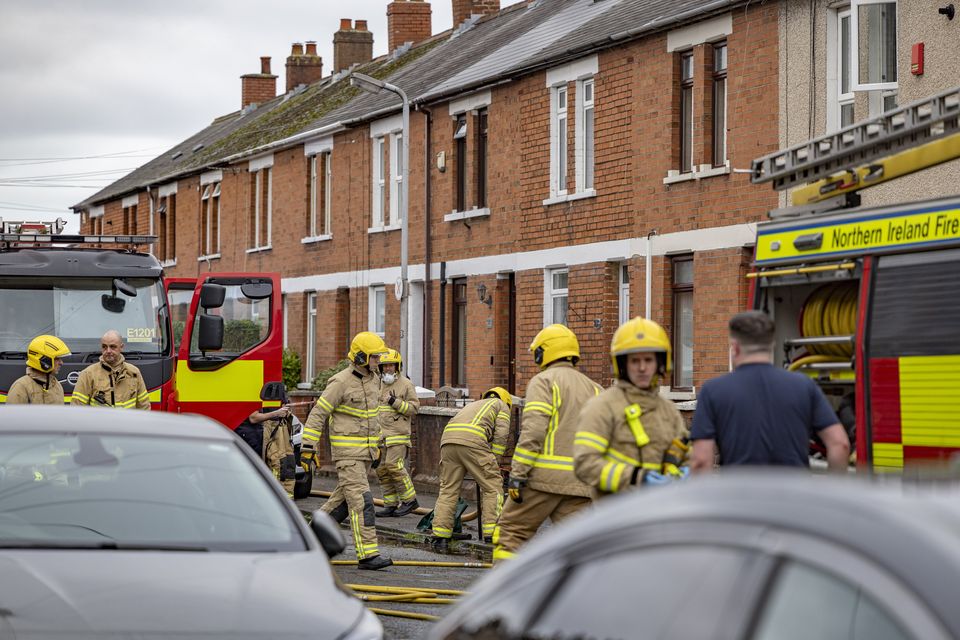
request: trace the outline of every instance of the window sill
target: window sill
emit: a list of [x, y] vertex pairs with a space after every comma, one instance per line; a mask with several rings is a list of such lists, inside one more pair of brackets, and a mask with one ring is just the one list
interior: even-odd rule
[[730, 174], [731, 170], [728, 161], [724, 166], [716, 167], [709, 165], [700, 165], [697, 170], [685, 173], [681, 173], [676, 170], [672, 170], [668, 171], [668, 175], [663, 179], [663, 184], [667, 185], [694, 180], [698, 180], [713, 177]]
[[673, 391], [670, 387], [662, 386], [660, 388], [660, 396], [673, 401], [679, 402], [695, 400], [696, 398], [696, 391]]
[[177, 260], [175, 257], [174, 259], [161, 261], [161, 267], [163, 268], [174, 267], [177, 265]]
[[272, 245], [268, 245], [263, 247], [250, 248], [245, 250], [246, 253], [249, 254], [261, 252], [268, 251], [272, 249]]
[[401, 224], [396, 224], [380, 227], [371, 227], [367, 229], [368, 234], [388, 232], [392, 231], [396, 231], [401, 229]]
[[583, 199], [596, 197], [597, 193], [595, 189], [588, 189], [583, 191], [567, 194], [554, 196], [546, 199], [542, 202], [543, 206], [549, 206]]
[[311, 244], [326, 241], [332, 240], [332, 234], [324, 234], [317, 236], [304, 237], [300, 240], [302, 244]]
[[466, 210], [468, 211], [455, 211], [445, 215], [443, 220], [446, 222], [452, 222], [466, 219], [484, 217], [490, 217], [490, 209], [485, 207], [485, 208]]
[[197, 261], [200, 262], [222, 258], [220, 253], [214, 253], [216, 254], [202, 255], [197, 258]]

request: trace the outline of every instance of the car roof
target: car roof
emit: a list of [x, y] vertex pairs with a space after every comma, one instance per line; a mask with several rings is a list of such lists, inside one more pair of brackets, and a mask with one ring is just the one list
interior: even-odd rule
[[234, 437], [229, 429], [212, 419], [197, 415], [174, 414], [165, 412], [65, 406], [1, 405], [0, 410], [0, 435], [13, 432], [48, 433], [93, 433], [119, 435], [123, 434], [159, 436], [177, 438], [231, 441]]
[[[823, 540], [855, 551], [895, 575], [937, 611], [950, 617], [952, 628], [960, 628], [960, 611], [955, 606], [952, 586], [960, 575], [960, 487], [957, 483], [921, 484], [893, 478], [826, 477], [786, 471], [760, 470], [720, 474], [663, 487], [647, 488], [600, 501], [588, 517], [578, 517], [541, 535], [499, 571], [489, 576], [489, 589], [502, 587], [539, 564], [553, 562], [564, 556], [572, 563], [587, 553], [612, 551], [634, 541], [637, 548], [644, 545], [644, 535], [631, 535], [642, 527], [666, 524], [703, 523], [704, 542], [709, 542], [710, 523], [733, 523], [781, 530]], [[759, 546], [755, 541], [743, 540], [745, 546]]]

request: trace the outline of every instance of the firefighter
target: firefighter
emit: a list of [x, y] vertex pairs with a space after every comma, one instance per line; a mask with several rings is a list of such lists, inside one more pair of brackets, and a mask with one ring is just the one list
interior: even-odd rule
[[315, 447], [321, 437], [324, 425], [330, 417], [329, 441], [338, 477], [337, 487], [322, 509], [340, 522], [349, 515], [359, 569], [376, 570], [392, 565], [392, 561], [380, 556], [376, 537], [374, 504], [367, 477], [369, 470], [380, 461], [379, 443], [381, 432], [379, 416], [379, 399], [380, 381], [377, 371], [380, 357], [387, 349], [381, 337], [371, 332], [360, 332], [353, 338], [348, 355], [351, 365], [330, 378], [324, 391], [311, 411], [303, 430], [303, 447], [308, 450]]
[[285, 405], [275, 409], [268, 409], [252, 412], [245, 422], [253, 426], [263, 428], [260, 435], [261, 449], [258, 453], [287, 492], [292, 500], [296, 478], [295, 457], [290, 435], [290, 422], [287, 418], [292, 415], [292, 409]]
[[573, 443], [580, 410], [586, 402], [600, 393], [603, 389], [575, 368], [580, 356], [579, 344], [575, 333], [564, 325], [554, 324], [542, 329], [534, 339], [529, 348], [541, 372], [532, 379], [527, 388], [520, 436], [513, 456], [508, 488], [509, 497], [494, 533], [493, 540], [496, 546], [493, 555], [494, 562], [512, 557], [518, 548], [533, 536], [547, 518], [556, 523], [587, 506], [591, 503], [591, 488], [574, 475]]
[[494, 387], [483, 394], [482, 398], [463, 407], [447, 424], [441, 437], [440, 490], [436, 502], [433, 521], [434, 549], [445, 554], [449, 549], [449, 540], [453, 533], [454, 517], [462, 482], [466, 473], [470, 473], [480, 487], [483, 517], [482, 534], [485, 541], [491, 542], [496, 522], [502, 509], [503, 491], [498, 458], [505, 453], [510, 424], [511, 394], [501, 387]]
[[390, 348], [380, 360], [381, 385], [380, 394], [380, 420], [383, 437], [385, 454], [376, 471], [382, 489], [385, 508], [376, 512], [376, 517], [400, 517], [410, 513], [419, 507], [414, 486], [405, 467], [405, 459], [411, 443], [411, 419], [420, 410], [415, 385], [402, 372], [402, 359], [399, 352]]
[[15, 381], [11, 386], [6, 400], [7, 404], [44, 404], [64, 406], [64, 391], [56, 376], [62, 364], [62, 358], [71, 354], [67, 346], [60, 338], [50, 335], [39, 335], [30, 342], [27, 350], [26, 371], [25, 375]]
[[151, 410], [151, 402], [140, 370], [135, 366], [125, 361], [122, 351], [124, 347], [121, 335], [115, 330], [108, 330], [101, 339], [101, 354], [99, 362], [92, 364], [82, 371], [76, 383], [72, 396], [72, 404], [130, 409]]
[[[675, 440], [682, 442], [689, 434], [684, 422], [674, 404], [658, 394], [659, 381], [671, 371], [671, 349], [668, 336], [661, 326], [651, 320], [635, 317], [619, 327], [612, 339], [611, 356], [615, 378], [614, 385], [587, 402], [580, 414], [578, 430], [574, 442], [574, 469], [577, 476], [594, 489], [594, 497], [615, 493], [634, 485], [645, 484], [667, 484], [676, 476], [663, 472], [665, 455]], [[676, 472], [680, 477], [689, 474], [688, 467], [679, 467]]]

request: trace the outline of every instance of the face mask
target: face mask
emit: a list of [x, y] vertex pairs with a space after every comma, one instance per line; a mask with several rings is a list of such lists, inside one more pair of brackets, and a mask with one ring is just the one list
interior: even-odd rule
[[382, 377], [383, 382], [388, 385], [393, 383], [396, 379], [396, 375], [393, 373], [385, 373]]

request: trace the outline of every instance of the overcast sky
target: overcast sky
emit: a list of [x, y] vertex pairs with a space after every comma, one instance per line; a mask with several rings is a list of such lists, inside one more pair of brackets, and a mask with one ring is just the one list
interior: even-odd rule
[[[240, 108], [240, 75], [260, 72], [259, 56], [271, 56], [279, 92], [286, 86], [282, 71], [292, 43], [315, 40], [327, 75], [332, 65], [332, 38], [341, 18], [366, 19], [374, 35], [374, 56], [387, 53], [386, 0], [138, 0], [0, 0], [0, 219], [67, 219], [69, 231], [76, 231], [79, 221], [68, 208], [209, 124], [216, 117]], [[434, 34], [451, 27], [451, 0], [432, 0]], [[504, 7], [520, 0], [501, 0]]]

